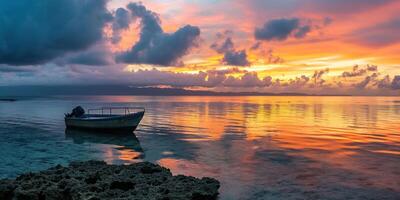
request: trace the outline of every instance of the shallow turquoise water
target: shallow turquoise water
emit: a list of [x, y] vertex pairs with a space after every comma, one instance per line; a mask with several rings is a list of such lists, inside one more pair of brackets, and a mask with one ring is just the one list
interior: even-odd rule
[[[9, 178], [25, 172], [41, 170], [59, 164], [65, 165], [74, 160], [98, 159], [117, 164], [138, 162], [143, 160], [158, 163], [171, 169], [174, 174], [182, 174], [200, 177], [205, 176], [215, 177], [221, 181], [221, 199], [400, 199], [400, 98], [394, 97], [148, 97], [106, 96], [92, 97], [71, 96], [61, 97], [25, 98], [16, 102], [0, 102], [0, 178]], [[87, 108], [106, 106], [146, 106], [146, 115], [134, 135], [119, 135], [113, 136], [65, 130], [63, 115], [77, 105]]]

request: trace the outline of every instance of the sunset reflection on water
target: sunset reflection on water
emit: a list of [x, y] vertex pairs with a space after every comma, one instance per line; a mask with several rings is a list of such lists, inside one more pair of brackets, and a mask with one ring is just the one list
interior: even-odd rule
[[[345, 198], [347, 194], [346, 189], [353, 187], [361, 189], [353, 195], [364, 195], [373, 189], [385, 191], [400, 192], [400, 174], [397, 166], [400, 162], [400, 125], [398, 121], [400, 114], [400, 103], [397, 98], [357, 97], [176, 97], [153, 102], [154, 107], [148, 112], [141, 128], [137, 131], [137, 135], [144, 135], [141, 141], [146, 142], [147, 135], [156, 132], [174, 135], [180, 143], [187, 145], [189, 149], [175, 149], [174, 144], [166, 148], [179, 155], [165, 156], [152, 160], [172, 169], [173, 173], [197, 176], [212, 176], [221, 180], [225, 198], [233, 198], [255, 192], [254, 198], [268, 198], [274, 191], [279, 193], [288, 188], [297, 188], [292, 195], [279, 197], [291, 198], [306, 193], [309, 198], [326, 194], [327, 191], [319, 191], [315, 186], [330, 190], [333, 196]], [[191, 158], [181, 158], [180, 154], [191, 154]], [[152, 136], [151, 139], [156, 140], [157, 136]], [[159, 143], [164, 143], [161, 137]]]
[[[3, 135], [9, 136], [1, 138], [3, 164], [0, 167], [0, 171], [6, 176], [12, 176], [16, 172], [45, 168], [57, 163], [66, 163], [71, 160], [101, 159], [111, 163], [123, 164], [144, 161], [156, 162], [171, 169], [174, 174], [184, 174], [198, 177], [209, 176], [217, 178], [221, 183], [221, 199], [347, 199], [351, 198], [392, 199], [400, 199], [400, 122], [400, 98], [396, 97], [203, 97], [144, 97], [122, 96], [99, 96], [97, 97], [61, 97], [49, 100], [35, 100], [12, 104], [0, 104], [0, 110]], [[64, 126], [61, 114], [76, 105], [81, 105], [86, 108], [104, 106], [142, 106], [146, 108], [146, 114], [135, 134], [110, 137], [96, 134], [76, 133], [63, 133]], [[33, 163], [24, 167], [20, 163]], [[24, 152], [32, 152], [28, 157]], [[24, 143], [25, 139], [31, 143]]]

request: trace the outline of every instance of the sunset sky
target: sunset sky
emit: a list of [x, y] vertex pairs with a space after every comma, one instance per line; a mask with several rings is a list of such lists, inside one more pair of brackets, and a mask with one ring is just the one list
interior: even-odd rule
[[0, 85], [31, 85], [100, 84], [105, 85], [122, 84], [135, 86], [174, 87], [197, 90], [277, 92], [294, 92], [315, 94], [400, 95], [400, 1], [396, 0], [148, 0], [140, 2], [125, 0], [46, 0], [38, 1], [32, 0], [0, 1]]

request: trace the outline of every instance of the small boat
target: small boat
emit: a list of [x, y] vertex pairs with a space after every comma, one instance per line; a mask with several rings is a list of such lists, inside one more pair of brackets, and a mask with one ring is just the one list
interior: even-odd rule
[[96, 109], [88, 109], [87, 115], [82, 107], [79, 106], [73, 109], [72, 113], [65, 114], [65, 122], [67, 129], [85, 129], [90, 130], [113, 131], [128, 131], [132, 132], [136, 129], [143, 117], [145, 112], [145, 109], [141, 107], [104, 107]]

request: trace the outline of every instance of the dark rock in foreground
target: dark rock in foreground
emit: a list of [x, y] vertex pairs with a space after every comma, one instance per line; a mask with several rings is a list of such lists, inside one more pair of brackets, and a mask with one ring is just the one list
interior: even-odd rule
[[62, 200], [89, 199], [93, 200], [102, 199], [158, 199], [162, 200], [185, 199], [201, 200], [216, 199], [218, 194], [219, 184], [217, 180], [210, 178], [205, 178], [199, 179], [181, 175], [173, 176], [169, 169], [147, 162], [140, 163], [129, 165], [108, 165], [104, 162], [100, 161], [89, 161], [85, 162], [72, 162], [69, 167], [58, 166], [36, 173], [28, 173], [20, 176], [13, 180], [0, 180], [0, 200], [16, 199], [43, 200], [53, 199]]

